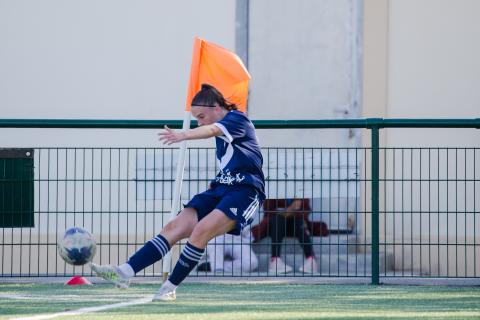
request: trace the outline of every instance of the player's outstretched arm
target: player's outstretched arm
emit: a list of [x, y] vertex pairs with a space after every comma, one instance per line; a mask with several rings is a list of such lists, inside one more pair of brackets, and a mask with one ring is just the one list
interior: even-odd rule
[[184, 131], [178, 131], [168, 128], [168, 126], [165, 126], [165, 131], [159, 133], [159, 140], [168, 145], [186, 140], [204, 139], [216, 136], [222, 135], [223, 133], [217, 126], [212, 124], [213, 125], [206, 125]]

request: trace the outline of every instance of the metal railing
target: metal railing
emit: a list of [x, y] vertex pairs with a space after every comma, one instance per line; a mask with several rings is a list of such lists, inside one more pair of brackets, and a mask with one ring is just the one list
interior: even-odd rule
[[[477, 240], [479, 188], [480, 148], [383, 148], [378, 144], [382, 128], [480, 128], [480, 119], [354, 119], [350, 120], [293, 120], [283, 121], [263, 120], [253, 121], [257, 129], [316, 129], [363, 128], [371, 131], [371, 148], [323, 148], [318, 146], [291, 148], [263, 148], [268, 198], [279, 200], [292, 197], [310, 200], [310, 221], [325, 222], [330, 229], [330, 236], [314, 237], [313, 246], [320, 268], [312, 276], [345, 277], [370, 277], [373, 284], [380, 284], [380, 277], [407, 277], [478, 278], [480, 274], [480, 244]], [[0, 273], [1, 277], [24, 276], [66, 276], [81, 272], [87, 275], [89, 271], [68, 266], [56, 254], [56, 241], [66, 227], [77, 224], [84, 225], [97, 237], [99, 249], [96, 259], [101, 263], [121, 263], [136, 249], [158, 232], [169, 212], [176, 148], [34, 148], [33, 207], [34, 226], [19, 228], [8, 226], [2, 228], [0, 250]], [[66, 128], [159, 129], [165, 125], [180, 129], [182, 121], [2, 119], [0, 128]], [[217, 169], [212, 148], [190, 148], [182, 195], [182, 201], [203, 190]], [[252, 272], [219, 272], [196, 271], [191, 275], [236, 276], [280, 276], [279, 272], [271, 273], [268, 269], [271, 242], [261, 240], [251, 244], [258, 259], [258, 267]], [[297, 270], [303, 263], [300, 241], [287, 240], [282, 243], [284, 259]], [[163, 266], [156, 264], [139, 274], [145, 276], [161, 274]], [[0, 195], [0, 210], [7, 211], [7, 200]], [[13, 179], [0, 176], [5, 187]], [[235, 244], [225, 242], [216, 244], [225, 247]], [[294, 272], [288, 275], [307, 276], [303, 273]], [[259, 216], [253, 224], [261, 223]], [[239, 246], [250, 246], [249, 242]]]

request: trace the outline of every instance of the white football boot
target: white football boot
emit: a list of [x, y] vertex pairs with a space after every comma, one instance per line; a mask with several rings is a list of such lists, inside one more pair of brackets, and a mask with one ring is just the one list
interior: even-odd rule
[[176, 299], [176, 287], [167, 280], [161, 287], [159, 290], [154, 296], [152, 300], [153, 302], [164, 301], [168, 302], [169, 301], [175, 301]]
[[98, 265], [91, 262], [90, 266], [93, 271], [100, 277], [112, 283], [117, 287], [123, 289], [128, 289], [130, 281], [120, 273], [117, 267], [110, 265]]

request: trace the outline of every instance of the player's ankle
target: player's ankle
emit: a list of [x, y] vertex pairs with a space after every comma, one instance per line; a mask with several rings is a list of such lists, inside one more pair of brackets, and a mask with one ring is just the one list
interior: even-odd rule
[[124, 263], [124, 264], [117, 266], [116, 268], [119, 273], [123, 278], [127, 279], [132, 278], [135, 274], [134, 270], [133, 269], [128, 263]]
[[162, 288], [167, 288], [173, 291], [174, 290], [179, 286], [174, 284], [167, 279], [162, 285]]

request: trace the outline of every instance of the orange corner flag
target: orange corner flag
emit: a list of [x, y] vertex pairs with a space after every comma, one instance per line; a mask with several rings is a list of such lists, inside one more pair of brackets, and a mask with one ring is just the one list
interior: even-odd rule
[[226, 49], [196, 37], [194, 43], [192, 60], [186, 105], [186, 111], [190, 111], [191, 102], [195, 94], [200, 90], [203, 83], [210, 84], [219, 90], [230, 103], [235, 103], [240, 111], [246, 112], [247, 108], [248, 86], [251, 77], [239, 57], [234, 53]]

